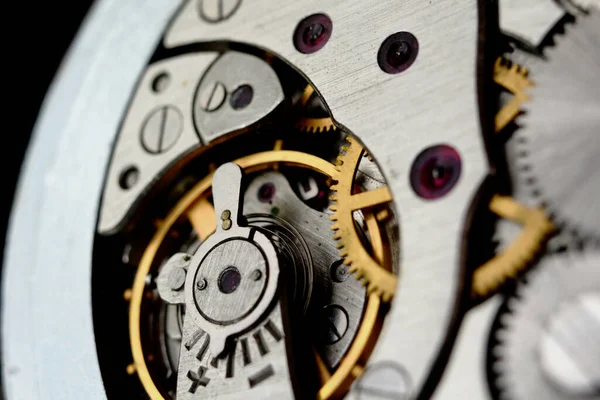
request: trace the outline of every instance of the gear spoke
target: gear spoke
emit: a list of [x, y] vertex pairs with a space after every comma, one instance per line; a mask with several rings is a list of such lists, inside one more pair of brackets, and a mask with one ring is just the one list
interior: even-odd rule
[[526, 207], [509, 197], [495, 195], [492, 199], [489, 206], [490, 210], [499, 216], [522, 225], [523, 229], [508, 248], [477, 269], [474, 274], [473, 279], [472, 292], [474, 296], [484, 297], [496, 290], [506, 279], [516, 277], [542, 249], [547, 240], [554, 230], [553, 226], [543, 210], [539, 208], [534, 209]]
[[[384, 187], [352, 195], [355, 174], [360, 160], [365, 153], [364, 149], [353, 137], [347, 137], [348, 145], [342, 147], [342, 152], [338, 157], [335, 178], [337, 183], [331, 186], [331, 190], [337, 193], [332, 195], [332, 199], [337, 202], [329, 208], [335, 213], [331, 216], [333, 223], [332, 228], [335, 232], [334, 237], [338, 242], [340, 250], [340, 256], [344, 258], [344, 264], [350, 266], [349, 271], [355, 274], [356, 278], [363, 281], [367, 286], [367, 293], [376, 293], [385, 301], [390, 301], [394, 294], [397, 286], [397, 277], [391, 272], [384, 269], [380, 263], [373, 258], [365, 248], [356, 231], [353, 212], [363, 209], [367, 210], [375, 206], [391, 202], [391, 194], [388, 187]], [[376, 220], [367, 224], [369, 230], [373, 229], [373, 222], [377, 224]]]

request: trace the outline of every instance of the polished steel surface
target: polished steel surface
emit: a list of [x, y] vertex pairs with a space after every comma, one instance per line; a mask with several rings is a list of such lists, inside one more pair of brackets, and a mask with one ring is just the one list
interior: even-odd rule
[[[460, 285], [460, 237], [471, 201], [487, 170], [479, 122], [476, 85], [477, 11], [475, 2], [438, 1], [435, 6], [422, 7], [422, 1], [410, 0], [395, 8], [383, 1], [365, 7], [363, 1], [286, 1], [275, 3], [264, 0], [250, 4], [243, 2], [231, 18], [216, 24], [203, 23], [193, 11], [194, 1], [185, 5], [167, 32], [164, 43], [168, 47], [201, 41], [222, 40], [250, 43], [270, 50], [297, 68], [314, 84], [338, 123], [346, 127], [362, 141], [377, 161], [392, 191], [395, 209], [399, 212], [402, 247], [401, 278], [386, 327], [370, 361], [397, 360], [410, 372], [415, 394], [420, 391], [445, 340], [457, 302]], [[457, 185], [449, 195], [437, 201], [424, 201], [405, 188], [413, 158], [426, 147], [446, 142], [457, 149], [462, 158], [463, 172]], [[377, 63], [377, 51], [386, 37], [400, 30], [411, 32], [419, 42], [419, 55], [411, 67], [397, 76], [383, 73]], [[315, 12], [326, 13], [334, 23], [332, 37], [322, 50], [309, 55], [298, 53], [293, 44], [294, 22]]]

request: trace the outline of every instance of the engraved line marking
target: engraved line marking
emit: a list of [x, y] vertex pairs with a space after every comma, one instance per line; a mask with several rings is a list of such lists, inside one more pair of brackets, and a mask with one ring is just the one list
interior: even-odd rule
[[252, 361], [249, 347], [247, 338], [242, 338], [241, 340], [241, 344], [243, 360], [244, 366], [249, 365]]
[[218, 366], [218, 359], [217, 357], [213, 357], [210, 363], [213, 368], [217, 368]]
[[256, 342], [259, 351], [262, 357], [269, 353], [269, 349], [266, 343], [263, 338], [262, 331], [258, 330], [253, 335], [254, 339]]
[[210, 341], [210, 336], [207, 335], [205, 340], [201, 346], [196, 356], [196, 357], [200, 362], [203, 359], [207, 352]]
[[275, 374], [274, 370], [271, 364], [269, 364], [262, 369], [260, 370], [256, 373], [248, 377], [248, 381], [250, 386], [250, 388], [252, 388]]
[[192, 382], [192, 383], [188, 391], [192, 394], [196, 392], [197, 388], [200, 386], [206, 387], [210, 381], [210, 379], [204, 376], [208, 368], [200, 366], [197, 372], [190, 370], [188, 371], [187, 376]]
[[234, 366], [235, 354], [237, 346], [237, 342], [231, 350], [228, 355], [226, 369], [226, 378], [232, 378], [234, 374]]
[[276, 341], [280, 341], [283, 337], [282, 333], [276, 325], [269, 319], [265, 325], [265, 328], [271, 335]]
[[248, 239], [249, 241], [253, 241], [254, 239], [254, 238], [256, 231], [255, 229], [251, 229], [249, 234]]
[[203, 336], [204, 332], [202, 329], [198, 329], [198, 330], [194, 332], [193, 336], [185, 343], [185, 346], [188, 351], [195, 346], [199, 339]]
[[168, 106], [167, 108], [166, 106], [162, 108], [161, 113], [161, 117], [159, 134], [159, 138], [158, 142], [157, 147], [158, 152], [162, 152], [166, 126], [167, 119], [168, 117], [167, 112], [168, 114]]

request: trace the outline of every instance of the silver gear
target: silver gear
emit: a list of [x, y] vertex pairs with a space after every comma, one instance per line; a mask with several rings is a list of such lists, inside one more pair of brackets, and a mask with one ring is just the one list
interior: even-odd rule
[[530, 90], [532, 101], [524, 106], [525, 114], [520, 119], [520, 128], [507, 146], [509, 161], [518, 170], [514, 185], [516, 192], [523, 192], [528, 199], [525, 203], [542, 202], [552, 214], [555, 223], [560, 227], [575, 231], [586, 237], [600, 237], [600, 209], [595, 205], [600, 193], [600, 185], [595, 182], [600, 171], [600, 141], [596, 138], [600, 127], [600, 82], [596, 77], [600, 71], [600, 12], [595, 10], [588, 15], [579, 17], [576, 24], [566, 27], [565, 35], [556, 38], [556, 46], [546, 52], [547, 62], [539, 64], [533, 74], [535, 86]]
[[600, 369], [597, 362], [600, 358], [600, 272], [600, 251], [595, 250], [576, 255], [567, 253], [546, 257], [518, 283], [515, 294], [506, 299], [504, 311], [499, 314], [497, 328], [493, 333], [490, 365], [494, 379], [492, 383], [498, 390], [500, 399], [522, 400], [529, 399], [561, 400], [583, 398], [599, 398], [600, 394]]

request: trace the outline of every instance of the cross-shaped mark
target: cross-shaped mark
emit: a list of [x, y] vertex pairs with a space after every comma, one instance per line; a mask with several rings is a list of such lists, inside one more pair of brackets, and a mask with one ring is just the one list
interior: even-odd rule
[[206, 367], [200, 366], [197, 372], [190, 370], [188, 371], [187, 376], [192, 382], [192, 383], [189, 389], [189, 393], [195, 393], [199, 385], [205, 388], [210, 381], [210, 379], [205, 376], [207, 369]]

